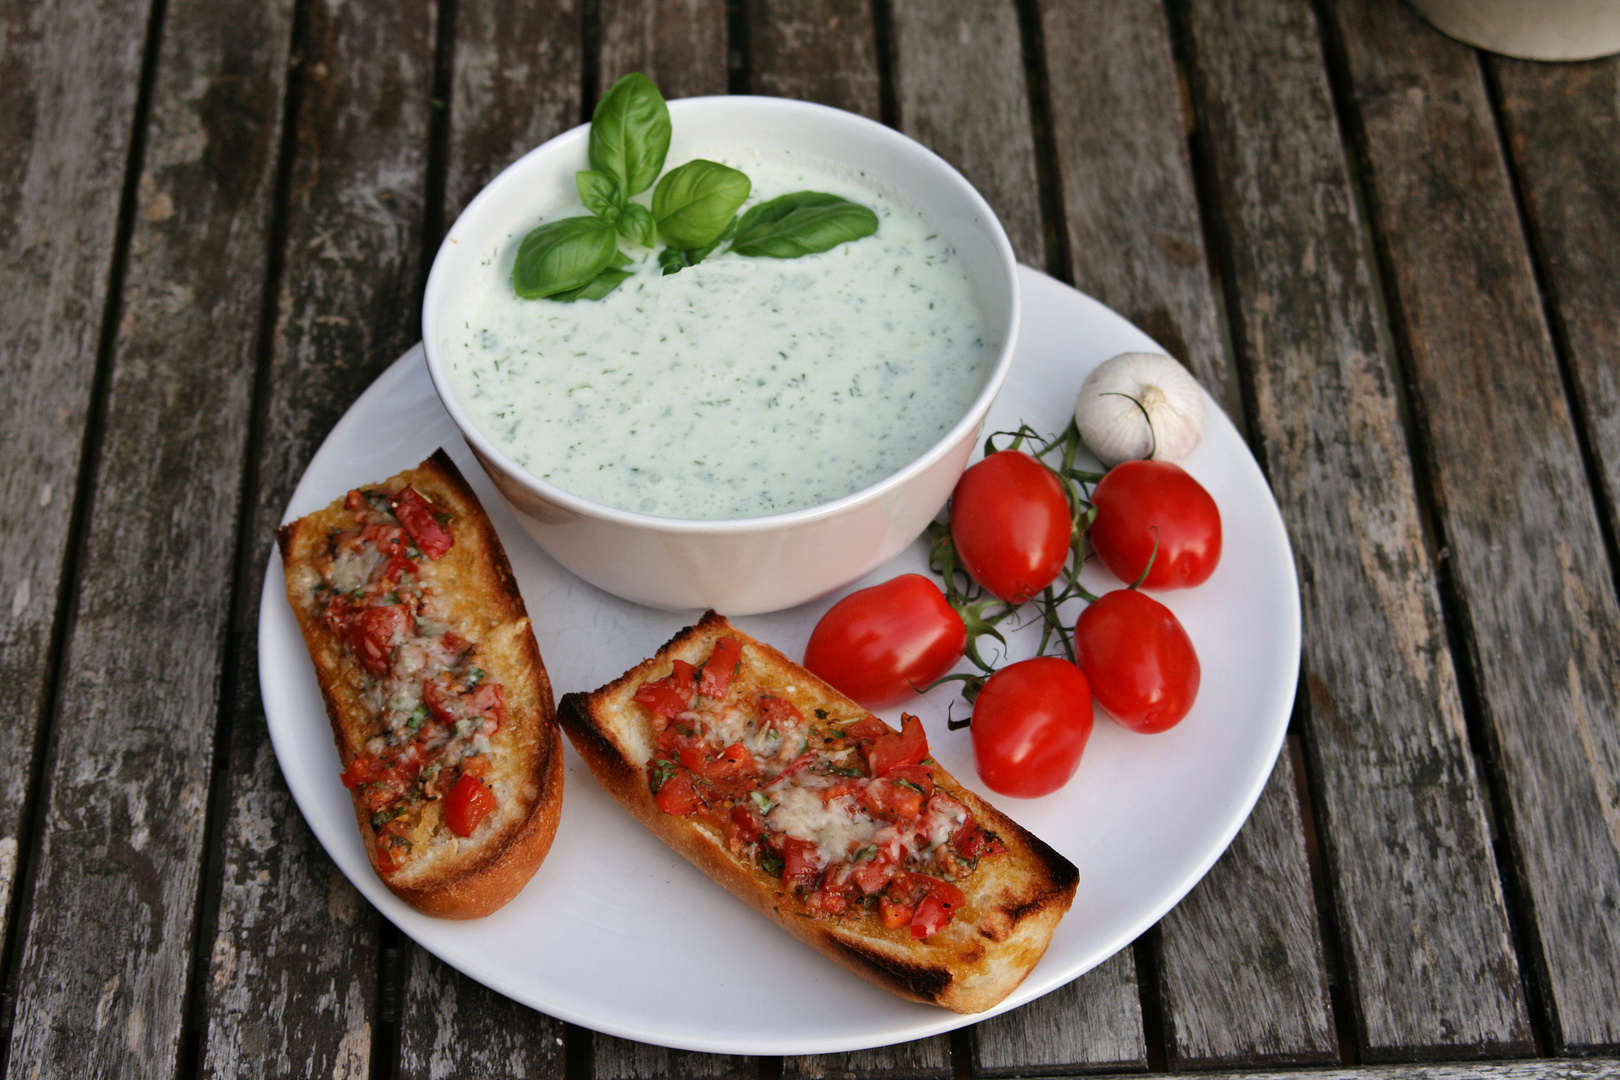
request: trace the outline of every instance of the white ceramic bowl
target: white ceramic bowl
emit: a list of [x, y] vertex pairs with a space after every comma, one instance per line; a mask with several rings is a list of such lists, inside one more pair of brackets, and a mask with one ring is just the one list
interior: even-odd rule
[[1017, 265], [1004, 231], [987, 203], [958, 172], [925, 147], [881, 124], [825, 106], [776, 98], [733, 96], [670, 101], [673, 135], [668, 161], [673, 167], [719, 141], [791, 150], [864, 171], [902, 194], [949, 238], [961, 258], [983, 312], [986, 343], [996, 356], [989, 378], [965, 416], [920, 458], [868, 488], [808, 509], [762, 517], [725, 520], [670, 519], [619, 509], [581, 498], [533, 476], [483, 433], [456, 395], [448, 370], [448, 337], [469, 317], [469, 304], [523, 224], [574, 191], [576, 171], [587, 168], [587, 127], [581, 126], [543, 144], [503, 171], [472, 201], [455, 223], [434, 260], [424, 299], [423, 334], [430, 377], [449, 414], [523, 526], [551, 556], [586, 581], [631, 601], [671, 610], [712, 608], [734, 616], [776, 610], [808, 601], [855, 581], [892, 557], [919, 535], [943, 506], [972, 452], [986, 414], [1010, 367], [1020, 316]]

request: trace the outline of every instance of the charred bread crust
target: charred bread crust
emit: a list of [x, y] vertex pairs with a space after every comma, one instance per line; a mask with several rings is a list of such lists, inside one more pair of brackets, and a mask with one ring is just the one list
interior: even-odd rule
[[[491, 739], [490, 768], [484, 782], [498, 794], [498, 806], [467, 839], [458, 838], [443, 822], [443, 798], [430, 802], [421, 812], [420, 833], [425, 846], [395, 872], [377, 872], [388, 888], [417, 911], [446, 918], [474, 918], [497, 910], [521, 890], [547, 855], [559, 823], [563, 784], [563, 760], [551, 686], [506, 554], [478, 499], [442, 448], [420, 465], [370, 487], [396, 492], [408, 484], [450, 517], [454, 545], [438, 560], [419, 559], [419, 572], [443, 621], [474, 646], [477, 664], [504, 690], [505, 718]], [[348, 769], [373, 733], [374, 718], [360, 697], [366, 674], [325, 621], [315, 589], [321, 579], [313, 560], [335, 531], [351, 527], [356, 519], [343, 498], [278, 530], [289, 599], [313, 661], [343, 768]], [[378, 867], [375, 829], [356, 788], [354, 802], [358, 826], [374, 869]]]
[[750, 638], [713, 612], [674, 636], [657, 654], [593, 693], [568, 693], [559, 704], [559, 722], [601, 785], [640, 822], [716, 881], [792, 934], [839, 964], [905, 998], [966, 1013], [987, 1010], [1012, 992], [1039, 960], [1074, 896], [1079, 874], [1069, 861], [970, 791], [935, 764], [935, 785], [970, 808], [979, 821], [999, 835], [1008, 851], [981, 862], [978, 870], [959, 883], [969, 900], [947, 928], [925, 940], [913, 940], [905, 930], [886, 930], [874, 915], [809, 917], [775, 878], [731, 852], [723, 838], [694, 818], [662, 813], [654, 801], [647, 772], [651, 741], [649, 715], [631, 699], [642, 683], [670, 674], [673, 658], [701, 664], [722, 635], [744, 642], [742, 665], [748, 674], [807, 713], [819, 706], [841, 716], [866, 715], [863, 708], [769, 646]]

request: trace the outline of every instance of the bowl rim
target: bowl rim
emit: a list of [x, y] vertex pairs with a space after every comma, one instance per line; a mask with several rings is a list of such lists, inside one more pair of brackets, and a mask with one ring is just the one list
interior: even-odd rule
[[589, 122], [580, 124], [532, 148], [503, 169], [479, 190], [445, 233], [434, 258], [424, 290], [421, 313], [422, 337], [428, 372], [438, 397], [475, 455], [542, 499], [581, 517], [658, 532], [688, 534], [729, 534], [769, 531], [828, 518], [876, 500], [934, 466], [984, 420], [1009, 371], [1018, 339], [1022, 301], [1016, 258], [1002, 223], [981, 193], [953, 166], [926, 146], [898, 130], [855, 113], [813, 102], [757, 95], [709, 95], [668, 100], [671, 115], [724, 103], [787, 113], [818, 113], [893, 143], [938, 170], [982, 218], [1006, 279], [1010, 298], [1006, 332], [1001, 350], [978, 395], [953, 427], [910, 462], [873, 483], [833, 500], [782, 513], [733, 518], [673, 518], [624, 509], [579, 496], [534, 475], [487, 437], [458, 400], [434, 343], [439, 296], [450, 288], [448, 264], [455, 248], [457, 229], [479, 213], [482, 205], [495, 199], [494, 191], [535, 167], [534, 161], [570, 149], [588, 136]]

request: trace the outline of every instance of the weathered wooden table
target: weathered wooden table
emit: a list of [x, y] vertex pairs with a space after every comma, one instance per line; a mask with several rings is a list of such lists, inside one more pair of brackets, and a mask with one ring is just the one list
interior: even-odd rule
[[[1522, 1077], [1620, 1075], [1620, 205], [1620, 60], [1548, 66], [1479, 54], [1434, 32], [1393, 0], [440, 0], [0, 0], [0, 672], [12, 710], [0, 731], [0, 896], [6, 1076], [954, 1077], [1240, 1069], [1249, 1073]], [[1072, 282], [1146, 329], [1192, 368], [1236, 419], [1271, 481], [1298, 555], [1305, 649], [1291, 736], [1255, 815], [1208, 879], [1135, 945], [1057, 993], [950, 1037], [833, 1057], [754, 1060], [668, 1051], [577, 1030], [513, 1004], [455, 973], [383, 922], [334, 868], [293, 806], [269, 746], [257, 690], [254, 625], [273, 526], [320, 439], [376, 374], [415, 340], [424, 270], [448, 222], [485, 180], [524, 150], [584, 119], [602, 87], [629, 69], [647, 70], [670, 97], [742, 91], [814, 99], [885, 120], [940, 151], [980, 187], [1001, 215], [1022, 260]]]

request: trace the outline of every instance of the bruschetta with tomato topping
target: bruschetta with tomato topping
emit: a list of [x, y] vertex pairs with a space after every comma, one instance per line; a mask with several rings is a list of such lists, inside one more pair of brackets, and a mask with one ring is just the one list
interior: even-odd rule
[[312, 657], [368, 855], [378, 875], [397, 896], [424, 913], [451, 918], [481, 917], [508, 902], [531, 878], [550, 848], [559, 821], [563, 781], [561, 742], [550, 684], [506, 555], [479, 502], [443, 450], [421, 465], [377, 484], [354, 489], [328, 507], [282, 527], [278, 533], [289, 599]]
[[926, 733], [917, 717], [904, 716], [899, 732], [786, 657], [710, 612], [624, 676], [591, 693], [567, 694], [558, 707], [562, 727], [599, 782], [616, 800], [671, 847], [786, 930], [842, 965], [905, 998], [968, 1013], [987, 1010], [1011, 993], [1038, 962], [1074, 896], [1078, 873], [1070, 862], [956, 781], [930, 756]]

